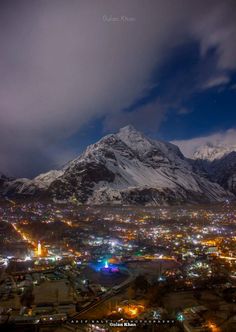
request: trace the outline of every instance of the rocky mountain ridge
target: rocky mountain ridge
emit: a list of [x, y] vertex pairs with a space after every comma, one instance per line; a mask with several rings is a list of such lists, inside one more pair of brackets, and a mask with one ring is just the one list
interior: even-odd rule
[[234, 195], [224, 189], [219, 185], [200, 173], [190, 161], [184, 157], [178, 147], [170, 143], [150, 139], [146, 137], [131, 126], [123, 127], [117, 134], [111, 134], [104, 137], [96, 143], [90, 146], [77, 158], [67, 164], [65, 168], [59, 171], [53, 171], [37, 176], [34, 180], [18, 179], [4, 182], [1, 186], [2, 195], [45, 195], [57, 200], [68, 200], [72, 198], [80, 203], [93, 204], [139, 204], [152, 205], [171, 204], [185, 202], [213, 202], [222, 201], [228, 198], [234, 199]]

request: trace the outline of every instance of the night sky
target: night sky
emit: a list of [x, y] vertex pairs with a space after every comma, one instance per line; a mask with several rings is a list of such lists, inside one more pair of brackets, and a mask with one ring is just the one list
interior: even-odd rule
[[186, 155], [190, 155], [196, 146], [209, 141], [215, 143], [236, 144], [236, 0], [123, 0], [119, 1], [105, 0], [49, 0], [1, 0], [0, 7], [0, 171], [8, 175], [30, 177], [51, 169], [59, 167], [78, 155], [87, 145], [95, 142], [106, 134], [117, 131], [120, 127], [131, 124], [151, 137], [164, 140], [173, 141], [181, 146]]

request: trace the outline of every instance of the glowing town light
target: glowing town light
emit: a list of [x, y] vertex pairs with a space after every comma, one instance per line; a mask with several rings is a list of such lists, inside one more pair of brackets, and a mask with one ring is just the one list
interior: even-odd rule
[[177, 319], [178, 321], [183, 322], [184, 321], [184, 317], [182, 313], [178, 313], [177, 315]]
[[137, 308], [130, 308], [129, 311], [131, 316], [136, 316], [138, 312]]
[[41, 256], [42, 253], [41, 244], [39, 240], [38, 245], [37, 252], [38, 256]]
[[109, 267], [108, 262], [109, 261], [105, 261], [105, 263], [104, 267], [107, 269]]
[[0, 259], [0, 265], [3, 266], [7, 267], [8, 265], [8, 259]]
[[210, 330], [210, 331], [215, 332], [220, 332], [220, 328], [214, 323], [210, 321], [206, 323], [208, 324], [207, 325]]

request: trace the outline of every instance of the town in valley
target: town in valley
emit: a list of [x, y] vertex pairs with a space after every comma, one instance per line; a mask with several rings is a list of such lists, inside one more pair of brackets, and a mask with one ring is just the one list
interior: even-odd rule
[[119, 206], [92, 206], [80, 205], [73, 201], [66, 204], [48, 201], [6, 199], [1, 201], [0, 216], [0, 269], [1, 324], [19, 329], [43, 331], [109, 331], [113, 329], [117, 331], [140, 331], [144, 328], [148, 331], [233, 331], [236, 302], [236, 244], [235, 227], [236, 212], [234, 204], [227, 201], [220, 204], [159, 207]]

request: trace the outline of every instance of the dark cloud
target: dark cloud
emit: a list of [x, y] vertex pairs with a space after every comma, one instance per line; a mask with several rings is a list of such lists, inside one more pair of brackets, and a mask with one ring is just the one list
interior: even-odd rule
[[[236, 46], [235, 39], [236, 31], [235, 22], [235, 1], [207, 0], [202, 1], [192, 0], [123, 0], [119, 1], [105, 0], [98, 1], [82, 0], [22, 0], [0, 1], [0, 73], [1, 77], [0, 88], [0, 170], [25, 175], [43, 169], [42, 165], [50, 167], [62, 159], [61, 155], [71, 153], [60, 148], [63, 141], [75, 133], [85, 124], [97, 117], [108, 115], [107, 124], [112, 116], [121, 118], [122, 110], [131, 104], [147, 90], [152, 69], [159, 67], [172, 48], [192, 38], [199, 41], [203, 58], [209, 48], [216, 47], [218, 56], [217, 67], [224, 72], [235, 68]], [[160, 124], [163, 117], [163, 107], [156, 107], [157, 115], [147, 105], [146, 110], [155, 123]], [[137, 110], [136, 114], [140, 124], [144, 110]], [[104, 16], [111, 19], [105, 21]]]
[[131, 124], [136, 128], [144, 132], [148, 131], [149, 133], [156, 132], [160, 126], [161, 122], [164, 120], [167, 108], [167, 106], [165, 106], [158, 100], [148, 104], [135, 109], [135, 111], [131, 112], [124, 112], [126, 111], [121, 112], [113, 113], [107, 116], [104, 122], [105, 131], [112, 131], [117, 130], [122, 127]]

